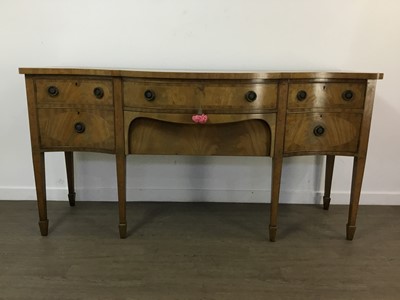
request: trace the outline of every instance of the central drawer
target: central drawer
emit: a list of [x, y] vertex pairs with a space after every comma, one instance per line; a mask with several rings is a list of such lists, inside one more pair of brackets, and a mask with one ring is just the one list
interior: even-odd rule
[[123, 85], [124, 105], [127, 107], [147, 109], [190, 110], [194, 111], [203, 110], [214, 110], [230, 112], [256, 112], [276, 109], [277, 102], [278, 86], [276, 82], [264, 83], [246, 83], [212, 82], [180, 81], [173, 80], [169, 81], [145, 80], [131, 80], [125, 79]]

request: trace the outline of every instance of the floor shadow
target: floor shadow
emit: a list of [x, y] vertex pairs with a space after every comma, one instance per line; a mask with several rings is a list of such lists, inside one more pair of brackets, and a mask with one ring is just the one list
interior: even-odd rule
[[57, 213], [57, 215], [56, 217], [53, 211], [52, 216], [52, 217], [53, 218], [49, 219], [49, 228], [48, 230], [50, 235], [53, 231], [54, 231], [60, 226], [69, 218], [75, 214], [76, 207], [71, 207], [67, 201], [65, 204], [65, 206], [66, 206], [64, 211], [62, 213], [60, 212]]
[[154, 220], [165, 213], [168, 209], [169, 208], [163, 205], [164, 206], [159, 206], [155, 208], [148, 210], [140, 220], [135, 221], [135, 225], [130, 229], [128, 230], [127, 235], [128, 237], [132, 235], [138, 231], [140, 229], [146, 225], [151, 223]]

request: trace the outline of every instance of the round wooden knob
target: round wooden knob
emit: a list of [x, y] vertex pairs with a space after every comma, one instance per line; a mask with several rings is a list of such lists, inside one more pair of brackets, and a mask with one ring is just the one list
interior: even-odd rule
[[103, 98], [104, 94], [104, 90], [100, 87], [96, 87], [95, 89], [94, 87], [93, 93], [97, 99], [99, 99]]
[[354, 95], [353, 91], [349, 90], [347, 90], [343, 92], [342, 95], [343, 100], [348, 101], [352, 100], [354, 96]]
[[77, 133], [83, 133], [85, 130], [85, 125], [83, 123], [79, 122], [77, 123], [75, 123], [74, 128]]
[[146, 90], [144, 93], [144, 95], [145, 99], [149, 101], [153, 101], [154, 100], [156, 96], [154, 91], [150, 90]]
[[297, 99], [298, 101], [302, 101], [306, 99], [307, 97], [307, 92], [303, 90], [302, 90], [298, 92], [297, 95]]
[[315, 127], [313, 131], [314, 135], [317, 136], [322, 136], [325, 132], [325, 128], [323, 126], [319, 125]]
[[248, 91], [245, 95], [245, 99], [249, 102], [252, 102], [256, 100], [257, 99], [257, 95], [256, 92], [252, 91]]
[[51, 86], [47, 88], [49, 89], [47, 90], [49, 95], [52, 97], [54, 97], [58, 95], [59, 93], [59, 91], [57, 87], [55, 86]]

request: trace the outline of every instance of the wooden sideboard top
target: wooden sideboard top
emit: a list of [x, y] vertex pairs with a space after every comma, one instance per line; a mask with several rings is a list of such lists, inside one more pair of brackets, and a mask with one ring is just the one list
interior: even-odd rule
[[178, 71], [174, 70], [170, 71], [143, 70], [115, 69], [64, 68], [19, 68], [19, 73], [29, 75], [71, 75], [94, 76], [110, 76], [142, 78], [186, 79], [234, 79], [238, 80], [267, 79], [354, 79], [383, 79], [384, 73], [339, 72], [308, 71], [300, 72], [279, 72], [255, 71], [253, 72], [247, 71]]

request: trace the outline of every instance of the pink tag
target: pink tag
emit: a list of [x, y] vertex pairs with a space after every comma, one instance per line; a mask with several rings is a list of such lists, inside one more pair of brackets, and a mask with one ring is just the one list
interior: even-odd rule
[[209, 117], [205, 114], [196, 114], [198, 115], [193, 115], [192, 118], [193, 122], [201, 124], [205, 124], [207, 122], [208, 118]]

